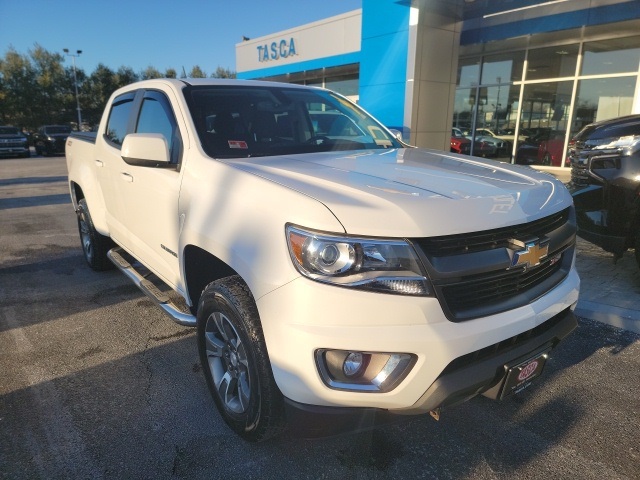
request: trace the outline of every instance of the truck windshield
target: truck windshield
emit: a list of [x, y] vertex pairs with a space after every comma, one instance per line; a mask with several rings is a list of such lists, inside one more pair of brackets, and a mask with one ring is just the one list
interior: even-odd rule
[[386, 129], [359, 108], [344, 98], [325, 90], [319, 89], [265, 86], [191, 86], [184, 91], [202, 146], [208, 155], [215, 158], [234, 158], [319, 152], [323, 151], [398, 148], [402, 146]]

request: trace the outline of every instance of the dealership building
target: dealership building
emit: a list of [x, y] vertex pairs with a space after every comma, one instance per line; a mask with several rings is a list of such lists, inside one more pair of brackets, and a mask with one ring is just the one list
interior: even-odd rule
[[[257, 38], [248, 39], [236, 45], [236, 68], [238, 78], [267, 80], [321, 86], [337, 91], [357, 102], [387, 126], [402, 131], [405, 140], [417, 146], [449, 151], [453, 127], [465, 133], [481, 130], [483, 136], [495, 135], [508, 141], [507, 159], [516, 159], [525, 138], [545, 140], [551, 151], [528, 163], [561, 165], [570, 138], [586, 124], [640, 111], [640, 0], [363, 0], [361, 9]], [[475, 147], [482, 138], [470, 135]]]

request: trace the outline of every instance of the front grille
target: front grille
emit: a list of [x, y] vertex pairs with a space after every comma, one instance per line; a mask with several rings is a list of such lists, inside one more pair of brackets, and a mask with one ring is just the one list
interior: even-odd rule
[[548, 232], [560, 227], [568, 221], [570, 209], [568, 208], [556, 214], [530, 223], [480, 232], [465, 234], [425, 238], [415, 241], [426, 255], [432, 257], [441, 257], [476, 252], [492, 249], [508, 247], [510, 239], [521, 237], [534, 236], [541, 238]]
[[[464, 278], [460, 283], [442, 287], [441, 291], [452, 314], [459, 320], [464, 320], [472, 311], [499, 304], [504, 304], [518, 295], [532, 290], [561, 270], [563, 264], [555, 258], [548, 258], [537, 267], [525, 270], [520, 269], [514, 270], [503, 270], [484, 275], [480, 275], [475, 278]], [[560, 279], [564, 278], [563, 274]]]
[[65, 148], [66, 138], [55, 138], [54, 148], [56, 152], [61, 152], [65, 150]]
[[578, 144], [575, 149], [571, 151], [571, 180], [574, 186], [587, 186], [593, 184], [600, 184], [603, 182], [598, 179], [597, 171], [615, 168], [619, 170], [621, 161], [621, 150], [617, 149], [596, 150], [585, 148]]
[[24, 142], [16, 141], [5, 141], [1, 143], [0, 144], [0, 148], [24, 148], [25, 146]]
[[[573, 260], [576, 230], [575, 215], [570, 207], [553, 215], [525, 224], [473, 233], [412, 240], [426, 267], [438, 298], [449, 320], [457, 322], [499, 313], [531, 303], [561, 282], [569, 273]], [[509, 240], [524, 240], [532, 237], [549, 239], [549, 250], [547, 256], [542, 259], [539, 265], [527, 268], [512, 267], [510, 249], [517, 249]]]
[[589, 185], [590, 181], [590, 177], [588, 171], [588, 169], [586, 165], [577, 164], [573, 163], [571, 169], [571, 182], [575, 185], [580, 186], [584, 186]]

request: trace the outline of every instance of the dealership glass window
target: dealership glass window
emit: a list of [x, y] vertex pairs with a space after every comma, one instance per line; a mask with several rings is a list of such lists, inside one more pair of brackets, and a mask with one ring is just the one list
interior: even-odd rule
[[566, 156], [564, 152], [566, 134], [570, 111], [572, 92], [574, 80], [569, 81], [533, 83], [524, 86], [522, 103], [520, 111], [520, 119], [518, 131], [518, 140], [515, 146], [514, 161], [519, 164], [557, 166], [563, 166]]
[[469, 87], [478, 85], [480, 73], [480, 57], [472, 57], [474, 58], [460, 59], [458, 64], [457, 85], [461, 87]]
[[579, 45], [567, 45], [545, 48], [533, 49], [529, 51], [527, 58], [526, 80], [534, 80], [552, 78], [572, 77], [575, 76], [579, 50]]
[[519, 86], [509, 85], [497, 85], [499, 86], [485, 87], [480, 88], [477, 122], [476, 128], [483, 128], [492, 130], [497, 134], [502, 134], [503, 130], [515, 128], [516, 117], [518, 108]]
[[[499, 54], [463, 58], [459, 59], [458, 80], [453, 122], [453, 127], [460, 129], [470, 138], [469, 132], [474, 129], [484, 135], [495, 134], [510, 142], [515, 163], [566, 166], [565, 147], [569, 139], [586, 124], [632, 113], [640, 60], [640, 36], [620, 38], [536, 48]], [[474, 147], [481, 148], [476, 137]], [[474, 154], [483, 154], [474, 148]], [[516, 125], [518, 134], [515, 138]]]
[[535, 135], [546, 132], [566, 132], [573, 85], [573, 81], [563, 81], [561, 82], [549, 82], [529, 84], [524, 87], [519, 129], [521, 133]]
[[458, 136], [462, 133], [466, 133], [471, 128], [473, 112], [476, 95], [476, 88], [461, 88], [456, 91], [454, 109], [453, 126], [456, 130], [453, 136]]
[[572, 135], [576, 133], [586, 125], [595, 122], [630, 114], [632, 110], [634, 94], [636, 88], [637, 76], [623, 76], [625, 77], [587, 79], [579, 81], [571, 131]]
[[483, 61], [482, 68], [482, 73], [481, 84], [493, 84], [506, 82], [521, 81], [524, 62], [525, 51], [519, 51], [502, 54], [486, 56]]
[[637, 72], [639, 67], [640, 59], [640, 36], [629, 37], [605, 40], [593, 42], [586, 42], [583, 49], [582, 76], [590, 75], [607, 74], [630, 72]]
[[348, 97], [357, 96], [359, 92], [359, 75], [341, 75], [343, 76], [329, 77], [325, 79], [325, 87]]

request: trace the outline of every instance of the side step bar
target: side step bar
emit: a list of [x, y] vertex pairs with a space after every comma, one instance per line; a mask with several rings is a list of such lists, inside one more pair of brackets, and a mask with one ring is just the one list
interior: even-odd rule
[[177, 323], [184, 326], [192, 327], [196, 327], [196, 317], [189, 313], [184, 312], [179, 306], [172, 302], [171, 298], [165, 293], [160, 290], [151, 282], [138, 272], [122, 255], [123, 251], [121, 248], [117, 247], [110, 250], [107, 255], [110, 261], [156, 304]]

